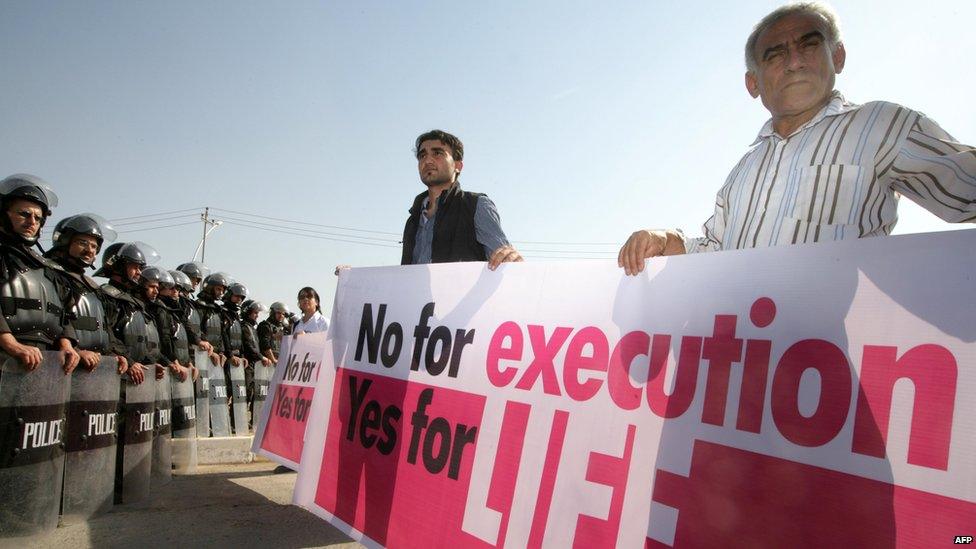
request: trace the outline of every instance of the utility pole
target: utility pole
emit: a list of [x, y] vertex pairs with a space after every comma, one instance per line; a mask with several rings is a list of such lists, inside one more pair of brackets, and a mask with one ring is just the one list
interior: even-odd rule
[[[203, 222], [203, 235], [200, 246], [197, 251], [201, 251], [201, 261], [205, 261], [206, 240], [209, 233], [222, 223], [222, 221], [213, 220], [209, 216], [209, 207], [205, 207], [205, 211], [201, 215], [201, 219]], [[194, 254], [194, 260], [196, 255]]]

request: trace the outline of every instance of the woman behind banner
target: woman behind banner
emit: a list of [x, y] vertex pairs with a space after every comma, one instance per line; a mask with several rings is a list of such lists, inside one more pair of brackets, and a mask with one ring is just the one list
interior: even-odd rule
[[315, 289], [311, 287], [303, 287], [298, 294], [298, 306], [302, 313], [302, 317], [293, 329], [293, 334], [323, 332], [328, 331], [328, 321], [321, 312], [319, 295]]

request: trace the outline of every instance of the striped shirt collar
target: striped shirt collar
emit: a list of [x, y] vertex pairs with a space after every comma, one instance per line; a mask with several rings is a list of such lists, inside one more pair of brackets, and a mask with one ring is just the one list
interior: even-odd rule
[[[847, 101], [839, 91], [834, 90], [830, 100], [827, 105], [818, 112], [812, 119], [796, 130], [790, 135], [794, 135], [799, 132], [818, 123], [826, 117], [839, 115], [849, 111], [858, 106]], [[754, 146], [764, 139], [769, 137], [778, 136], [773, 129], [773, 121], [771, 117], [763, 126], [755, 140], [749, 146]]]

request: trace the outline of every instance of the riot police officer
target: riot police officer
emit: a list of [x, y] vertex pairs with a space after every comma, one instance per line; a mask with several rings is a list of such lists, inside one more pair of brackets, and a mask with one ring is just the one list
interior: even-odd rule
[[207, 342], [202, 340], [200, 336], [200, 315], [194, 306], [191, 294], [193, 287], [191, 280], [184, 272], [177, 270], [170, 270], [169, 274], [174, 278], [175, 286], [170, 289], [162, 288], [160, 293], [165, 302], [173, 309], [185, 329], [187, 340], [189, 348], [195, 346], [208, 353], [213, 353], [213, 347]]
[[245, 368], [245, 379], [249, 411], [253, 414], [254, 389], [255, 385], [254, 376], [259, 363], [264, 367], [272, 366], [271, 360], [262, 354], [258, 343], [257, 324], [258, 315], [266, 308], [260, 302], [248, 300], [242, 304], [242, 354], [248, 362]]
[[217, 366], [223, 366], [226, 346], [220, 300], [230, 283], [229, 277], [224, 273], [217, 272], [211, 274], [204, 278], [201, 289], [194, 304], [200, 318], [200, 339], [209, 343], [212, 347], [213, 353], [212, 358]]
[[147, 312], [154, 322], [158, 334], [160, 355], [159, 359], [163, 365], [170, 369], [172, 375], [184, 382], [190, 373], [189, 350], [185, 331], [176, 316], [175, 311], [160, 299], [160, 293], [164, 288], [172, 291], [175, 287], [175, 281], [168, 271], [158, 267], [146, 267], [140, 274], [140, 283], [141, 297]]
[[64, 272], [58, 264], [44, 258], [31, 247], [36, 245], [40, 230], [51, 213], [51, 208], [57, 206], [57, 196], [49, 186], [37, 177], [25, 174], [17, 174], [5, 178], [0, 184], [0, 311], [0, 350], [13, 357], [30, 370], [37, 368], [42, 362], [41, 349], [64, 351], [64, 370], [70, 373], [79, 362], [79, 356], [74, 350], [75, 333], [69, 322], [68, 307], [72, 305], [70, 291], [57, 273]]
[[85, 275], [85, 269], [92, 267], [96, 257], [105, 241], [113, 241], [118, 235], [103, 218], [94, 214], [85, 213], [67, 217], [58, 222], [53, 231], [52, 246], [45, 255], [63, 268], [63, 279], [74, 295], [74, 306], [71, 315], [71, 322], [77, 337], [77, 350], [81, 358], [81, 363], [87, 370], [93, 370], [99, 362], [101, 354], [116, 355], [119, 373], [124, 374], [128, 368], [124, 345], [107, 326], [103, 302], [107, 298], [94, 280]]
[[268, 317], [257, 325], [257, 331], [260, 353], [273, 362], [277, 363], [281, 345], [281, 341], [284, 335], [284, 325], [285, 319], [289, 311], [286, 305], [281, 302], [274, 302], [270, 307], [270, 311]]
[[231, 365], [235, 367], [239, 366], [241, 361], [243, 344], [242, 337], [241, 312], [241, 305], [249, 293], [247, 287], [238, 282], [233, 282], [226, 289], [222, 299], [222, 314], [226, 336], [227, 347], [225, 353]]
[[179, 265], [176, 270], [184, 273], [189, 279], [191, 286], [189, 292], [192, 297], [192, 294], [198, 287], [204, 278], [211, 274], [211, 270], [207, 266], [200, 262], [196, 261], [192, 261]]
[[[159, 259], [158, 253], [149, 245], [141, 242], [115, 243], [108, 247], [103, 254], [102, 266], [94, 275], [108, 277], [110, 281], [101, 287], [105, 295], [111, 298], [103, 302], [110, 329], [124, 343], [130, 366], [130, 375], [135, 383], [142, 383], [146, 364], [156, 364], [161, 354], [159, 348], [159, 338], [153, 319], [147, 315], [143, 301], [137, 297], [139, 290], [140, 275], [143, 268]], [[162, 375], [162, 367], [158, 366], [156, 375]]]
[[193, 361], [192, 346], [200, 344], [198, 328], [190, 330], [187, 307], [196, 315], [196, 312], [188, 302], [184, 305], [183, 293], [191, 290], [192, 286], [190, 280], [183, 272], [176, 270], [170, 270], [169, 274], [174, 278], [174, 286], [161, 285], [159, 298], [172, 312], [174, 323], [174, 350], [180, 360], [189, 366], [194, 381], [198, 378], [199, 372]]

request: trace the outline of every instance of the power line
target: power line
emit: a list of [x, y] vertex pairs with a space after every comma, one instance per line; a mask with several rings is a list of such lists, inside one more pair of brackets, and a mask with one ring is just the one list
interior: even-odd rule
[[244, 212], [219, 208], [212, 208], [212, 210], [253, 217], [264, 219], [295, 224], [313, 226], [325, 228], [362, 232], [395, 236], [401, 236], [401, 233], [371, 230], [321, 224], [299, 221], [256, 214], [248, 212]]
[[198, 208], [193, 208], [163, 212], [158, 213], [127, 217], [117, 218], [110, 220], [110, 222], [116, 222], [129, 220], [133, 219], [137, 219], [160, 216], [193, 211], [195, 212], [203, 209], [203, 207], [196, 207]]
[[124, 231], [116, 231], [120, 234], [123, 234], [144, 231], [160, 229], [168, 228], [173, 227], [185, 226], [198, 223], [196, 221], [187, 222], [167, 225], [152, 227], [137, 228]]
[[131, 221], [116, 223], [109, 223], [114, 227], [133, 225], [154, 223], [159, 222], [191, 217], [198, 218], [197, 214], [184, 214], [180, 215], [151, 219]]
[[384, 244], [372, 242], [346, 240], [342, 239], [316, 235], [314, 234], [307, 234], [277, 229], [268, 228], [234, 221], [225, 221], [227, 224], [265, 231], [273, 232], [323, 240], [344, 242], [372, 246], [390, 248], [399, 248], [400, 246], [396, 244]]
[[[357, 239], [394, 244], [399, 244], [399, 240], [394, 240], [361, 235], [336, 233], [292, 226], [283, 227], [250, 219], [227, 218], [230, 224], [301, 236], [321, 238], [334, 240], [344, 242], [370, 244], [356, 240], [341, 240], [344, 239]], [[110, 223], [115, 227], [148, 224], [195, 217], [202, 207], [198, 207], [111, 219]], [[400, 233], [314, 223], [215, 207], [211, 210], [274, 221], [288, 224], [390, 236], [401, 237]], [[512, 244], [555, 246], [619, 246], [617, 242], [578, 242], [513, 240]], [[594, 251], [574, 249], [564, 250], [519, 250], [524, 253], [568, 253], [591, 254], [597, 253], [616, 254], [615, 251]], [[189, 222], [155, 227], [135, 228], [117, 232], [123, 233], [188, 225], [195, 222]], [[43, 227], [41, 233], [46, 235], [53, 231], [53, 227]], [[286, 232], [290, 231], [303, 231], [299, 233]]]
[[309, 229], [305, 229], [294, 227], [282, 227], [262, 222], [236, 218], [232, 217], [222, 216], [225, 221], [235, 221], [239, 223], [245, 223], [250, 225], [267, 227], [270, 229], [287, 229], [312, 233], [316, 235], [321, 235], [350, 238], [355, 238], [380, 242], [393, 243], [399, 243], [398, 240], [385, 239], [367, 236], [352, 235], [337, 233], [332, 233], [324, 231], [320, 231]]

